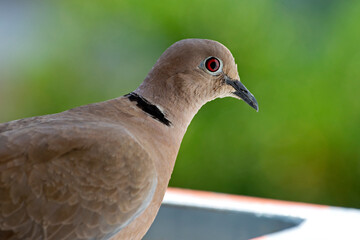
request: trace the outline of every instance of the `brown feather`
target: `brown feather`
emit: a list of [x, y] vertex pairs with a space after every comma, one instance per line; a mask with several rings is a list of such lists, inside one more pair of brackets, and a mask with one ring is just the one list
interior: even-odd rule
[[[182, 139], [191, 120], [203, 104], [218, 97], [233, 96], [234, 88], [225, 83], [225, 77], [239, 80], [236, 64], [229, 50], [218, 42], [200, 39], [188, 39], [177, 42], [167, 49], [159, 59], [142, 84], [131, 95], [141, 97], [141, 101], [131, 100], [127, 97], [121, 97], [104, 102], [82, 106], [61, 113], [23, 119], [0, 124], [0, 239], [65, 239], [141, 239], [149, 228], [155, 217], [165, 193]], [[218, 75], [212, 75], [200, 67], [201, 63], [211, 56], [221, 59], [223, 64], [222, 72]]]

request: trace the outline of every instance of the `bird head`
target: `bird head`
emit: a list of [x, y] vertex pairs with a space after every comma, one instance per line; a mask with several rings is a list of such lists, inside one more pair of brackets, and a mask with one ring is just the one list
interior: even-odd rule
[[245, 86], [241, 83], [234, 58], [231, 53], [225, 46], [218, 42], [212, 40], [198, 39], [185, 39], [175, 43], [164, 52], [158, 60], [139, 89], [145, 88], [151, 88], [151, 92], [155, 95], [150, 98], [184, 99], [188, 102], [200, 102], [201, 105], [216, 98], [229, 97], [234, 97], [242, 100], [258, 111], [258, 105], [255, 98]]

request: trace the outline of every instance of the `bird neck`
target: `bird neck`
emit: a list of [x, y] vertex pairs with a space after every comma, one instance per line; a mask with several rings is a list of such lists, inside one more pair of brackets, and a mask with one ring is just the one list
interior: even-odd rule
[[182, 134], [185, 134], [187, 128], [195, 115], [201, 107], [207, 101], [202, 101], [194, 97], [189, 94], [182, 94], [182, 92], [176, 91], [175, 86], [167, 86], [164, 91], [163, 88], [159, 87], [155, 88], [149, 84], [143, 84], [133, 92], [133, 93], [139, 96], [155, 107], [159, 110], [166, 120], [170, 122], [169, 127], [173, 127], [181, 130]]
[[149, 102], [148, 100], [134, 92], [132, 92], [124, 96], [131, 100], [129, 101], [136, 102], [136, 105], [142, 110], [151, 116], [158, 121], [162, 123], [167, 126], [171, 126], [172, 124], [165, 116], [165, 114], [155, 105]]
[[[187, 98], [180, 98], [173, 95], [166, 91], [151, 90], [151, 88], [147, 88], [147, 86], [142, 85], [132, 93], [129, 99], [136, 98], [137, 104], [138, 107], [158, 121], [163, 123], [161, 128], [153, 129], [153, 138], [151, 142], [145, 142], [142, 144], [150, 144], [148, 148], [153, 152], [152, 156], [157, 156], [154, 160], [155, 167], [157, 169], [160, 195], [163, 196], [171, 176], [175, 162], [182, 140], [189, 125], [192, 119], [202, 105], [196, 101], [194, 103]], [[151, 113], [147, 112], [148, 108], [152, 108]], [[141, 104], [145, 104], [147, 107], [142, 108]], [[151, 128], [150, 124], [147, 129]], [[160, 143], [162, 147], [159, 149]], [[168, 122], [170, 124], [164, 124]]]

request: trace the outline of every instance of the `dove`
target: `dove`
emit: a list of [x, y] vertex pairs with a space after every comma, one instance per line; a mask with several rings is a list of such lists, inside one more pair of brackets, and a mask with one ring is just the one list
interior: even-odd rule
[[182, 139], [193, 117], [205, 103], [217, 98], [234, 97], [244, 101], [257, 111], [258, 107], [256, 99], [240, 81], [236, 63], [230, 51], [222, 44], [213, 40], [197, 39], [184, 39], [173, 44], [161, 55], [140, 86], [131, 93], [107, 101], [81, 106], [59, 113], [16, 120], [0, 124], [0, 239], [46, 239], [50, 240], [99, 239], [141, 239], [145, 234], [154, 220], [160, 206], [169, 182]]

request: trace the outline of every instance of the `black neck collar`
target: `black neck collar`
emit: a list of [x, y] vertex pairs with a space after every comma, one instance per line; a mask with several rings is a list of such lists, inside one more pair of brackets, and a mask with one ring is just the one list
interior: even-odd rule
[[168, 126], [170, 126], [172, 123], [166, 118], [164, 114], [157, 106], [152, 104], [147, 100], [141, 96], [136, 93], [132, 92], [124, 96], [129, 99], [129, 100], [133, 102], [133, 101], [137, 102], [137, 106], [152, 117], [162, 123]]

